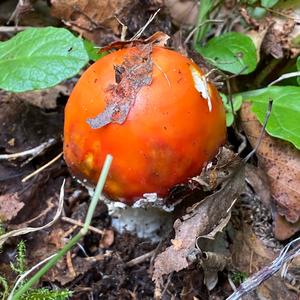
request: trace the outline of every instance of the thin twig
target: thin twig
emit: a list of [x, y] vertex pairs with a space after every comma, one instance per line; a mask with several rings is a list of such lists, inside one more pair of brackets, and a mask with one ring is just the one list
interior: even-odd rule
[[128, 27], [116, 16], [115, 17], [118, 22], [122, 27], [120, 40], [123, 41], [127, 40], [126, 39], [126, 36]]
[[56, 140], [52, 138], [47, 141], [43, 143], [38, 146], [31, 149], [26, 150], [21, 152], [10, 154], [0, 154], [0, 160], [8, 160], [17, 159], [17, 158], [31, 155], [31, 156], [35, 157], [42, 153], [43, 151], [53, 145], [56, 141]]
[[[17, 26], [19, 27], [13, 26], [0, 26], [0, 32], [9, 33], [14, 33], [20, 31], [21, 31], [28, 29], [33, 27], [30, 26]], [[44, 27], [39, 27], [35, 26], [35, 28], [42, 28]]]
[[300, 22], [300, 18], [292, 17], [294, 16], [287, 15], [281, 12], [268, 8], [267, 9], [268, 11], [272, 13], [277, 14], [284, 17], [288, 19], [294, 20], [296, 22]]
[[143, 27], [139, 30], [138, 31], [130, 40], [130, 41], [140, 38], [140, 37], [142, 34], [154, 19], [159, 12], [161, 10], [159, 9], [152, 15], [151, 15], [149, 19]]
[[257, 151], [262, 141], [262, 139], [264, 135], [266, 129], [267, 123], [271, 114], [273, 101], [272, 99], [269, 99], [268, 108], [265, 117], [262, 129], [260, 133], [260, 135], [255, 146], [251, 152], [244, 158], [244, 161], [245, 163], [249, 161], [249, 160]]
[[20, 181], [25, 182], [26, 182], [26, 181], [39, 173], [51, 165], [59, 159], [63, 154], [63, 152], [60, 153], [50, 161], [38, 169], [36, 170], [32, 173], [25, 177]]
[[269, 87], [281, 81], [286, 79], [300, 76], [300, 71], [296, 72], [293, 72], [281, 75], [281, 76], [274, 81], [269, 84], [268, 87]]
[[199, 28], [207, 23], [224, 23], [224, 20], [217, 20], [210, 19], [203, 21], [203, 22], [191, 30], [184, 42], [183, 44], [186, 45], [190, 40], [194, 34]]
[[18, 236], [42, 230], [47, 228], [51, 226], [57, 221], [60, 216], [63, 209], [64, 199], [64, 188], [65, 180], [64, 180], [61, 187], [60, 192], [58, 207], [55, 215], [51, 221], [45, 225], [44, 226], [36, 227], [29, 227], [17, 229], [4, 234], [0, 236], [0, 246], [2, 246], [4, 242], [5, 243], [7, 239]]
[[125, 264], [128, 267], [132, 267], [143, 262], [148, 259], [151, 258], [156, 251], [156, 249], [153, 250], [140, 256], [133, 259], [129, 261]]
[[[80, 227], [82, 227], [85, 225], [80, 221], [76, 220], [66, 217], [64, 217], [60, 218], [64, 221], [74, 225], [76, 225]], [[101, 235], [103, 235], [105, 232], [104, 231], [92, 226], [89, 226], [88, 228], [89, 230]]]
[[[269, 265], [261, 269], [261, 270], [254, 274], [241, 284], [235, 292], [225, 300], [236, 300], [241, 299], [242, 296], [252, 291], [257, 288], [260, 284], [272, 276], [279, 271], [282, 266], [289, 261], [290, 261], [295, 257], [300, 255], [300, 237], [287, 244], [287, 245], [283, 248], [277, 258]], [[293, 250], [289, 248], [294, 247]]]

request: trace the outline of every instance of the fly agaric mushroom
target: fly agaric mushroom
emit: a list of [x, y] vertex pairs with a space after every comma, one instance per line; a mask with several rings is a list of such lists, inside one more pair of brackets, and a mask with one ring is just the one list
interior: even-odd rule
[[110, 153], [114, 158], [104, 190], [109, 198], [131, 205], [148, 193], [155, 193], [160, 197], [165, 197], [175, 185], [187, 182], [190, 178], [199, 174], [206, 163], [216, 155], [220, 146], [225, 142], [226, 136], [225, 114], [221, 98], [215, 87], [206, 81], [203, 71], [193, 62], [186, 57], [174, 51], [151, 44], [140, 44], [121, 49], [104, 56], [85, 71], [74, 88], [65, 109], [64, 150], [65, 159], [73, 174], [78, 178], [92, 184], [96, 183], [106, 154]]

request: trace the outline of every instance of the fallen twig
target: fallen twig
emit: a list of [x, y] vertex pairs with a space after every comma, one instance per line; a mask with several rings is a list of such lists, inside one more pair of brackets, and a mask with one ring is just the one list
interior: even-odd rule
[[[76, 225], [80, 227], [83, 227], [84, 225], [85, 224], [80, 221], [76, 220], [66, 217], [64, 217], [60, 218], [64, 221], [74, 225]], [[92, 226], [89, 226], [88, 228], [89, 230], [101, 235], [105, 234], [104, 233], [104, 231]]]
[[26, 182], [26, 181], [39, 173], [48, 167], [59, 159], [63, 154], [63, 152], [60, 153], [54, 158], [50, 161], [38, 169], [36, 170], [32, 173], [28, 175], [22, 179], [22, 182]]
[[300, 236], [286, 245], [281, 251], [278, 257], [269, 265], [265, 267], [251, 276], [239, 286], [235, 292], [225, 300], [235, 300], [240, 299], [244, 295], [252, 291], [257, 288], [260, 284], [272, 276], [281, 269], [284, 264], [292, 260], [296, 256], [300, 255]]

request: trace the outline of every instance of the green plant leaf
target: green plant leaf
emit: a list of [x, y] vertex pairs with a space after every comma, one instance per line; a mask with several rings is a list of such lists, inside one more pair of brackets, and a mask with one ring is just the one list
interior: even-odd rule
[[[297, 64], [296, 62], [297, 68], [297, 70], [300, 71], [300, 55], [297, 59]], [[297, 77], [298, 84], [300, 85], [300, 77]]]
[[48, 88], [53, 86], [64, 80], [77, 74], [80, 70], [88, 61], [88, 56], [82, 40], [75, 37], [72, 33], [67, 30], [62, 28], [47, 27], [45, 28], [32, 28], [19, 33], [8, 41], [0, 42], [0, 88], [8, 91], [19, 92]]
[[270, 8], [277, 4], [279, 0], [261, 0], [261, 4], [263, 7]]
[[233, 124], [234, 120], [234, 117], [232, 113], [230, 112], [226, 112], [226, 126], [229, 127]]
[[[234, 120], [234, 116], [232, 112], [232, 108], [226, 95], [222, 93], [220, 93], [225, 109], [226, 115], [226, 126], [229, 127], [233, 124]], [[242, 104], [243, 101], [243, 97], [240, 95], [236, 95], [232, 97], [233, 108], [234, 112], [237, 112], [240, 108]]]
[[107, 52], [104, 52], [99, 54], [99, 47], [95, 47], [97, 46], [92, 42], [88, 40], [84, 40], [84, 45], [90, 60], [95, 61], [96, 61], [101, 58], [107, 54]]
[[236, 32], [230, 32], [217, 37], [215, 37], [208, 41], [205, 47], [196, 49], [211, 63], [222, 70], [230, 72], [234, 74], [248, 74], [255, 70], [257, 63], [257, 58], [256, 49], [254, 44], [251, 38], [243, 34]]
[[201, 0], [199, 4], [199, 11], [197, 19], [197, 23], [196, 25], [198, 29], [195, 33], [194, 38], [194, 44], [197, 48], [197, 44], [202, 42], [203, 39], [208, 29], [209, 25], [208, 23], [204, 23], [209, 19], [209, 16], [210, 12], [214, 5], [214, 1], [210, 0]]
[[251, 95], [251, 90], [243, 95], [243, 99], [252, 102], [252, 109], [261, 124], [264, 121], [268, 107], [268, 103], [271, 98], [273, 101], [273, 105], [271, 114], [265, 130], [272, 136], [291, 142], [296, 148], [300, 149], [300, 87], [292, 86], [274, 86], [255, 92]]

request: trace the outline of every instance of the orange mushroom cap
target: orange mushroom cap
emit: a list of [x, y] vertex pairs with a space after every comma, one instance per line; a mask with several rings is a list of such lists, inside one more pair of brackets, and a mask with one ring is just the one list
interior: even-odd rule
[[[139, 47], [126, 48], [110, 53], [96, 62], [84, 72], [75, 87], [68, 101], [65, 111], [64, 142], [64, 154], [66, 162], [74, 175], [92, 184], [96, 183], [106, 155], [111, 154], [114, 158], [104, 190], [110, 198], [130, 204], [139, 199], [146, 193], [156, 193], [161, 197], [166, 196], [172, 187], [178, 184], [185, 183], [192, 177], [198, 175], [205, 164], [215, 156], [219, 148], [226, 141], [226, 132], [225, 113], [220, 95], [215, 87], [205, 81], [202, 70], [186, 57], [174, 51], [154, 46], [149, 53], [144, 55]], [[102, 116], [102, 125], [92, 126], [92, 120], [96, 120], [98, 116]], [[139, 60], [148, 68], [145, 72], [139, 73]], [[117, 111], [119, 104], [127, 107], [127, 113]], [[107, 118], [108, 107], [113, 107], [115, 110]], [[133, 69], [125, 73], [129, 61]], [[131, 71], [134, 78], [130, 78]]]

